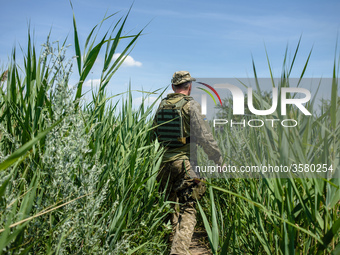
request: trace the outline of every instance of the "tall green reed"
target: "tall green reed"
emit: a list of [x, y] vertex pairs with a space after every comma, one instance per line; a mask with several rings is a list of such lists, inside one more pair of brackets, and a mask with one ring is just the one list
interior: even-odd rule
[[[269, 164], [273, 166], [278, 165], [287, 165], [292, 163], [327, 164], [328, 168], [332, 164], [333, 171], [333, 177], [325, 176], [321, 178], [283, 178], [236, 179], [223, 178], [211, 180], [209, 192], [210, 197], [201, 202], [199, 208], [202, 215], [202, 221], [207, 230], [212, 249], [214, 254], [338, 254], [340, 248], [339, 239], [340, 222], [339, 218], [340, 182], [339, 176], [335, 172], [339, 173], [339, 123], [340, 113], [338, 91], [337, 63], [335, 61], [332, 82], [332, 94], [330, 103], [324, 106], [322, 112], [315, 116], [306, 117], [291, 107], [287, 110], [289, 117], [298, 120], [300, 126], [288, 130], [280, 126], [273, 128], [268, 125], [257, 129], [238, 129], [226, 127], [226, 132], [215, 132], [216, 139], [223, 141], [220, 145], [230, 164], [238, 166]], [[289, 77], [297, 55], [299, 43], [292, 61], [288, 64], [286, 51], [282, 76], [279, 84], [275, 84], [272, 76], [273, 86], [280, 87], [289, 86]], [[256, 94], [258, 109], [268, 109], [271, 105]], [[300, 79], [302, 79], [309, 61], [310, 54], [302, 70]], [[309, 111], [313, 112], [315, 100], [306, 106]], [[254, 63], [254, 73], [257, 84], [259, 82]], [[278, 113], [274, 113], [276, 119], [283, 119]], [[272, 75], [271, 68], [269, 63], [269, 70]]]
[[[17, 63], [17, 52], [13, 49], [12, 60], [8, 67], [8, 75], [1, 73], [0, 142], [1, 161], [0, 166], [0, 253], [34, 254], [123, 254], [144, 254], [156, 251], [161, 254], [166, 250], [165, 237], [171, 229], [164, 221], [170, 207], [163, 194], [158, 193], [158, 186], [155, 177], [161, 161], [162, 151], [157, 142], [150, 143], [149, 134], [151, 126], [150, 115], [153, 106], [146, 107], [143, 102], [138, 110], [132, 109], [132, 94], [128, 92], [120, 110], [106, 95], [105, 88], [140, 36], [142, 31], [134, 35], [123, 36], [122, 32], [129, 14], [121, 18], [98, 40], [100, 24], [114, 18], [116, 14], [106, 17], [90, 31], [82, 50], [78, 34], [75, 17], [73, 18], [74, 30], [74, 44], [79, 81], [73, 89], [69, 84], [73, 61], [66, 58], [67, 42], [52, 44], [48, 38], [39, 56], [29, 33], [28, 38], [27, 52], [24, 56], [24, 66], [22, 70]], [[92, 101], [84, 104], [82, 87], [102, 49], [104, 52], [104, 62], [99, 89], [92, 92]], [[119, 58], [113, 61], [113, 56], [119, 44], [124, 43], [124, 48]]]

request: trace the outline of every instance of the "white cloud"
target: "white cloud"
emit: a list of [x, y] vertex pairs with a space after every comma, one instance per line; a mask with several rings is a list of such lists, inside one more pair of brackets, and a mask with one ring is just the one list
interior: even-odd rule
[[[139, 67], [142, 66], [142, 63], [133, 59], [131, 56], [127, 56], [124, 61], [122, 65], [123, 66], [125, 66], [130, 67], [135, 66]], [[121, 55], [120, 53], [116, 53], [113, 55], [113, 59], [115, 60]]]
[[86, 80], [83, 85], [87, 87], [98, 87], [100, 83], [100, 79], [89, 79], [91, 80]]

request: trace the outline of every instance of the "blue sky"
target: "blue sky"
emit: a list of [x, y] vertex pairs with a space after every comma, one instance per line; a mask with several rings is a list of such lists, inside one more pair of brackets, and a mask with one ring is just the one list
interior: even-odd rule
[[[292, 58], [300, 36], [302, 37], [299, 53], [292, 76], [297, 77], [302, 70], [310, 50], [313, 49], [306, 77], [331, 77], [335, 54], [336, 43], [340, 25], [340, 2], [331, 0], [319, 1], [258, 1], [190, 0], [135, 0], [126, 27], [126, 32], [136, 33], [147, 25], [144, 35], [140, 38], [130, 55], [129, 61], [118, 70], [108, 87], [108, 93], [112, 94], [125, 91], [130, 81], [133, 89], [155, 90], [169, 85], [173, 72], [180, 70], [189, 70], [194, 77], [253, 77], [252, 62], [253, 57], [259, 77], [269, 77], [265, 48], [267, 49], [274, 76], [280, 76], [285, 50], [288, 44], [288, 56]], [[72, 10], [68, 0], [51, 1], [43, 0], [30, 1], [24, 0], [14, 0], [1, 2], [0, 31], [0, 68], [6, 65], [14, 45], [26, 46], [28, 22], [34, 32], [35, 45], [41, 45], [52, 27], [51, 40], [64, 40], [68, 34], [68, 42], [73, 45]], [[105, 15], [120, 11], [114, 20], [126, 14], [133, 1], [96, 0], [72, 0], [82, 45], [90, 31]], [[99, 78], [100, 62], [89, 78], [95, 81]], [[71, 45], [69, 52], [72, 56], [74, 51]], [[75, 76], [71, 82], [76, 82]]]

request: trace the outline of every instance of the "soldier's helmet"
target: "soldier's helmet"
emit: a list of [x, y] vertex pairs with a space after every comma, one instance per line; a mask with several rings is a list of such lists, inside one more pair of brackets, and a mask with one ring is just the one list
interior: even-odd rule
[[192, 77], [188, 71], [178, 71], [174, 73], [171, 82], [174, 86], [179, 85], [186, 82], [192, 81], [196, 81], [196, 79]]

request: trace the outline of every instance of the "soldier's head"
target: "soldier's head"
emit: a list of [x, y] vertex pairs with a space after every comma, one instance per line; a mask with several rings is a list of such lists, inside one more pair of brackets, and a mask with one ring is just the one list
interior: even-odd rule
[[191, 77], [190, 73], [186, 71], [177, 71], [179, 72], [175, 72], [171, 81], [172, 83], [172, 89], [173, 89], [175, 93], [181, 93], [186, 95], [190, 95], [192, 86], [192, 81], [195, 81], [196, 79]]

